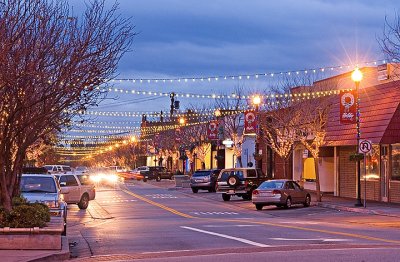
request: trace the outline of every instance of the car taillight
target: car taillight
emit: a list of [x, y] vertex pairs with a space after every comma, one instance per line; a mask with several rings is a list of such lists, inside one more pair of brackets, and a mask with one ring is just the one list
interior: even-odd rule
[[254, 195], [258, 195], [260, 192], [257, 190], [255, 190], [251, 193]]
[[273, 189], [272, 194], [277, 195], [281, 195], [281, 191], [279, 190], [274, 190]]

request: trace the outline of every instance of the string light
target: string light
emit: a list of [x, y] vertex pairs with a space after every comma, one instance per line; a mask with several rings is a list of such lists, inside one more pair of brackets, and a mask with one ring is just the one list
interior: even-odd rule
[[[299, 70], [284, 71], [272, 72], [254, 73], [237, 75], [221, 75], [189, 77], [162, 78], [117, 78], [109, 81], [114, 82], [118, 82], [145, 83], [156, 83], [160, 82], [165, 83], [172, 83], [176, 82], [181, 83], [188, 83], [190, 78], [192, 83], [197, 81], [204, 82], [205, 79], [209, 82], [214, 81], [224, 80], [247, 79], [247, 80], [254, 79], [259, 79], [260, 76], [273, 78], [278, 75], [284, 76], [297, 76], [303, 74], [305, 75], [311, 73], [315, 74], [319, 72], [323, 73], [326, 72], [338, 71], [349, 68], [353, 68], [357, 65], [353, 64], [341, 64], [343, 65], [327, 66], [325, 67], [311, 68]], [[388, 60], [381, 60], [377, 60], [369, 61], [358, 63], [357, 64], [358, 67], [365, 66], [375, 66], [379, 64], [385, 64]], [[397, 62], [393, 58], [391, 62]]]

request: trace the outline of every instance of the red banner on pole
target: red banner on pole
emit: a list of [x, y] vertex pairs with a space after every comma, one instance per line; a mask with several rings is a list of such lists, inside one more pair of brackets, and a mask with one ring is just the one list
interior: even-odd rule
[[357, 106], [357, 94], [355, 90], [351, 90], [353, 91], [341, 91], [340, 94], [340, 124], [355, 124], [356, 122]]
[[181, 132], [180, 128], [176, 128], [175, 131], [175, 135], [174, 133], [175, 138], [175, 142], [177, 142], [177, 143], [181, 141]]
[[244, 130], [246, 134], [256, 134], [257, 123], [256, 119], [256, 115], [254, 111], [249, 111], [245, 113], [245, 130]]
[[214, 120], [209, 123], [207, 131], [207, 136], [209, 140], [218, 140], [218, 121]]

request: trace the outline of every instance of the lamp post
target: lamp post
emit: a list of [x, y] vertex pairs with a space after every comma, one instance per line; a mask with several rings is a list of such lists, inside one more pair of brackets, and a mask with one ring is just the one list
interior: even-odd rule
[[359, 101], [360, 103], [359, 94], [359, 86], [361, 79], [362, 81], [363, 76], [362, 72], [357, 68], [356, 68], [351, 75], [351, 77], [355, 84], [356, 90], [356, 97], [357, 95], [356, 104], [356, 132], [357, 144], [356, 148], [357, 162], [357, 200], [355, 204], [356, 207], [360, 207], [364, 205], [362, 203], [361, 200], [361, 169], [360, 160], [358, 156], [359, 154], [360, 131], [360, 108]]
[[[258, 139], [259, 127], [258, 129], [259, 123], [258, 124], [259, 118], [259, 106], [261, 102], [261, 100], [260, 96], [257, 95], [253, 97], [252, 102], [255, 107], [255, 111], [257, 126], [256, 130], [255, 143], [255, 155], [258, 155], [259, 153], [259, 137]], [[255, 168], [261, 168], [259, 165], [259, 160], [255, 159]]]

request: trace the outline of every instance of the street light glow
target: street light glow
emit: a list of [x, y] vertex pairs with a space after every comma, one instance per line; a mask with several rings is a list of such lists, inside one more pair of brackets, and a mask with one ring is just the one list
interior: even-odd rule
[[254, 96], [252, 101], [254, 105], [258, 106], [261, 102], [261, 100], [260, 96], [256, 95], [257, 96]]
[[362, 80], [363, 76], [362, 72], [358, 69], [360, 68], [357, 68], [352, 72], [351, 77], [354, 82], [360, 82]]
[[181, 125], [185, 124], [185, 119], [181, 117], [179, 120], [179, 122]]
[[214, 113], [216, 117], [217, 117], [221, 116], [221, 112], [220, 109], [216, 109]]

